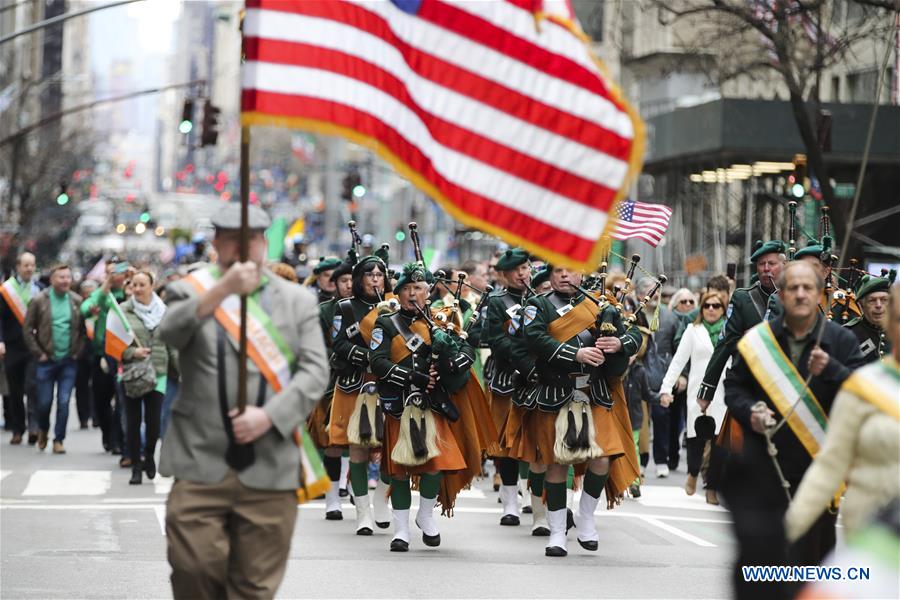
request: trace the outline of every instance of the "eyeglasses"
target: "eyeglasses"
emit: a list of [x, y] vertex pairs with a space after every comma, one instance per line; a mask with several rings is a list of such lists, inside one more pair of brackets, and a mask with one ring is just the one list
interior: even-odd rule
[[681, 299], [679, 302], [679, 304], [694, 304], [696, 300], [692, 299]]
[[705, 303], [701, 306], [705, 309], [720, 309], [724, 306], [720, 303]]

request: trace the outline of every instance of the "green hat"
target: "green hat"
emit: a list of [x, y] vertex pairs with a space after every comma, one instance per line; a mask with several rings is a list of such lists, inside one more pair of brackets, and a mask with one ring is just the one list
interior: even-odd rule
[[389, 244], [382, 244], [380, 248], [376, 250], [372, 255], [360, 259], [354, 266], [352, 270], [354, 277], [358, 276], [366, 265], [374, 262], [380, 264], [380, 265], [386, 274], [388, 270], [389, 258]]
[[785, 244], [780, 240], [771, 240], [764, 243], [758, 239], [754, 246], [754, 251], [749, 259], [754, 263], [762, 256], [771, 253], [777, 253], [781, 254], [785, 253]]
[[313, 270], [313, 274], [318, 275], [326, 271], [333, 270], [341, 266], [342, 262], [340, 258], [332, 256], [333, 257], [320, 257], [319, 261]]
[[394, 287], [394, 291], [397, 292], [405, 285], [418, 282], [427, 282], [428, 272], [420, 262], [411, 262], [405, 264], [401, 273]]
[[886, 278], [869, 275], [865, 275], [857, 286], [856, 293], [857, 300], [862, 300], [865, 296], [874, 292], [888, 292], [891, 285], [890, 281]]
[[552, 267], [548, 263], [545, 267], [537, 271], [532, 277], [531, 286], [536, 289], [537, 288], [544, 283], [549, 280], [550, 275], [552, 271]]
[[525, 263], [529, 260], [529, 254], [523, 248], [515, 248], [511, 249], [507, 249], [499, 258], [495, 266], [496, 271], [510, 271]]
[[807, 246], [797, 251], [794, 256], [794, 260], [800, 259], [806, 256], [812, 256], [821, 260], [821, 256], [824, 251], [824, 247], [815, 240], [808, 240]]

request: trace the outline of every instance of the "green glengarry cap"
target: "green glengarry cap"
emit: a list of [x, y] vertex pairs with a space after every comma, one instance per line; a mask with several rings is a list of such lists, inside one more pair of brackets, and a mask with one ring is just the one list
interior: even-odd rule
[[340, 258], [331, 256], [333, 257], [320, 257], [319, 261], [312, 271], [316, 276], [327, 271], [333, 270], [341, 266], [342, 262]]
[[389, 260], [389, 244], [382, 244], [380, 248], [376, 250], [372, 255], [364, 257], [357, 262], [354, 266], [352, 272], [355, 277], [359, 275], [367, 264], [374, 262], [379, 263], [383, 270], [387, 275]]
[[411, 262], [404, 265], [402, 272], [398, 278], [394, 288], [396, 294], [405, 285], [418, 282], [427, 282], [428, 278], [428, 272], [421, 263], [415, 262]]
[[888, 292], [890, 288], [891, 284], [887, 278], [877, 277], [870, 275], [866, 275], [861, 280], [856, 289], [856, 300], [862, 300], [865, 296], [874, 292]]
[[545, 267], [535, 272], [532, 277], [531, 284], [532, 288], [536, 289], [537, 288], [544, 283], [549, 280], [550, 274], [552, 272], [552, 268], [550, 265], [546, 265]]
[[529, 260], [529, 254], [523, 248], [513, 248], [511, 249], [507, 249], [499, 258], [495, 266], [496, 271], [509, 271], [514, 269], [523, 264]]
[[806, 256], [812, 256], [821, 260], [821, 256], [824, 251], [824, 247], [814, 240], [810, 240], [807, 244], [807, 246], [797, 251], [794, 256], [794, 260], [800, 259]]
[[761, 256], [772, 253], [784, 254], [786, 250], [784, 242], [780, 240], [771, 240], [764, 243], [758, 239], [754, 246], [754, 251], [750, 258], [751, 262], [756, 262]]
[[[241, 204], [238, 202], [229, 202], [214, 214], [211, 219], [212, 223], [217, 230], [238, 230], [241, 226]], [[271, 225], [271, 220], [267, 213], [257, 205], [252, 204], [248, 206], [248, 228], [251, 230], [263, 230], [268, 229]]]

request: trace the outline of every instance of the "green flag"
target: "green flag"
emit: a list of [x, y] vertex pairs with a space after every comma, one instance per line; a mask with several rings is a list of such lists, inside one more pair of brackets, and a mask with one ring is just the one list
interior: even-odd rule
[[268, 242], [268, 248], [267, 259], [273, 261], [281, 261], [284, 254], [285, 239], [288, 226], [287, 218], [279, 217], [273, 221], [272, 225], [267, 229], [266, 234]]

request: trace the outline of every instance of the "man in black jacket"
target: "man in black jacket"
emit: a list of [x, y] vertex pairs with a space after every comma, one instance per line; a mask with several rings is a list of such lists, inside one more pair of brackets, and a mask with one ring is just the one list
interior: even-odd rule
[[[828, 414], [837, 391], [852, 371], [865, 362], [851, 333], [824, 318], [816, 307], [825, 284], [807, 262], [792, 262], [782, 272], [778, 285], [783, 314], [748, 331], [740, 342], [725, 382], [725, 402], [744, 431], [743, 453], [732, 455], [723, 491], [733, 515], [739, 551], [735, 580], [737, 598], [791, 598], [791, 590], [782, 582], [757, 583], [745, 581], [740, 567], [750, 565], [817, 564], [835, 544], [835, 515], [828, 511], [808, 533], [787, 550], [782, 521], [789, 502], [788, 493], [796, 490], [823, 438]], [[777, 453], [778, 470], [768, 452], [766, 435], [786, 417], [788, 422], [770, 436]], [[804, 383], [809, 376], [809, 390], [804, 392]]]

